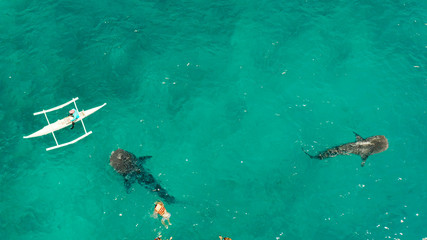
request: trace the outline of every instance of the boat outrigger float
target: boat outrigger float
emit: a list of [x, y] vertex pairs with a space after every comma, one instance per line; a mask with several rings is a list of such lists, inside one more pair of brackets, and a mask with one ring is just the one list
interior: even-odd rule
[[[57, 145], [46, 149], [47, 151], [62, 147], [75, 143], [93, 133], [91, 131], [87, 132], [84, 124], [83, 119], [97, 111], [106, 105], [106, 103], [97, 107], [91, 109], [84, 111], [86, 110], [79, 111], [77, 107], [76, 102], [79, 98], [77, 97], [72, 99], [72, 100], [68, 102], [53, 108], [34, 113], [36, 115], [44, 114], [48, 123], [48, 125], [36, 132], [30, 135], [22, 137], [25, 138], [30, 138], [37, 137], [45, 135], [52, 133], [54, 139]], [[50, 123], [46, 113], [54, 111], [62, 108], [74, 102], [75, 109], [79, 114], [79, 118], [73, 122], [81, 121], [85, 134], [67, 143], [59, 144], [55, 136], [54, 132], [64, 128], [72, 124], [71, 120], [74, 118], [72, 116], [68, 116], [55, 122], [51, 124]]]

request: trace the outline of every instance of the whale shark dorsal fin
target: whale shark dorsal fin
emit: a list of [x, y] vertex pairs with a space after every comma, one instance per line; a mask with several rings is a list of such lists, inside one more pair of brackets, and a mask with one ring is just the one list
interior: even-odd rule
[[354, 133], [356, 137], [356, 141], [362, 141], [365, 139], [363, 138], [358, 134], [356, 132], [352, 132]]

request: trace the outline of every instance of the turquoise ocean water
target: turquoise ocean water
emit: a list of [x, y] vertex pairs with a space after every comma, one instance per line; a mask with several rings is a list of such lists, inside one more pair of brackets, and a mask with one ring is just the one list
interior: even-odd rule
[[[230, 236], [233, 240], [296, 239], [420, 239], [427, 237], [426, 139], [427, 135], [427, 1], [316, 1], [310, 0], [272, 1], [165, 1], [126, 0], [122, 1], [71, 0], [49, 1], [14, 0], [0, 2], [0, 152], [0, 239], [132, 239], [151, 240], [160, 234], [175, 239], [218, 239], [218, 235]], [[73, 97], [79, 97], [79, 109], [88, 109], [106, 102], [107, 106], [85, 120], [86, 127], [94, 134], [73, 145], [48, 152], [44, 149], [56, 144], [51, 136], [28, 139], [21, 138], [47, 125], [44, 117], [31, 114], [69, 101]], [[178, 201], [165, 207], [171, 214], [172, 226], [167, 230], [151, 215], [157, 195], [134, 183], [132, 193], [126, 194], [122, 177], [109, 166], [109, 154], [120, 146], [138, 156], [151, 155], [146, 167]], [[355, 140], [352, 130], [363, 136], [385, 135], [389, 142], [389, 150], [370, 157], [362, 169], [360, 156], [341, 156], [321, 161], [310, 159], [301, 151], [302, 147], [313, 154], [326, 148]], [[60, 142], [70, 141], [84, 132], [80, 123], [74, 130], [64, 129], [56, 134]], [[48, 114], [51, 121], [66, 116], [69, 108]]]

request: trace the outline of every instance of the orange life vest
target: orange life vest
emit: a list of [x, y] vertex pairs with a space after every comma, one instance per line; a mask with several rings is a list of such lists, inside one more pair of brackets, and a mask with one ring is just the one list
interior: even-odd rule
[[157, 205], [156, 203], [155, 210], [156, 212], [162, 216], [166, 213], [166, 210], [163, 204], [158, 203]]

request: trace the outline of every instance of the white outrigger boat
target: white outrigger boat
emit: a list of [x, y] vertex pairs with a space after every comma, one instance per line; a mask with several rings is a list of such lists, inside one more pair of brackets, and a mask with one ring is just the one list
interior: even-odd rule
[[[22, 137], [25, 138], [30, 138], [37, 137], [45, 135], [52, 133], [54, 139], [57, 145], [46, 149], [47, 151], [62, 147], [72, 144], [86, 137], [92, 133], [92, 131], [87, 132], [84, 124], [83, 119], [87, 117], [100, 109], [106, 105], [106, 103], [97, 107], [91, 109], [84, 111], [86, 110], [79, 111], [77, 107], [76, 102], [79, 98], [77, 97], [68, 102], [53, 108], [34, 113], [36, 115], [44, 114], [48, 123], [48, 125], [44, 127], [40, 130], [30, 135]], [[54, 111], [62, 108], [74, 102], [75, 109], [79, 114], [79, 118], [75, 122], [81, 121], [85, 134], [67, 143], [59, 144], [55, 136], [54, 132], [64, 128], [72, 124], [71, 120], [74, 118], [72, 116], [68, 116], [55, 122], [51, 124], [50, 123], [46, 114], [46, 113]]]

